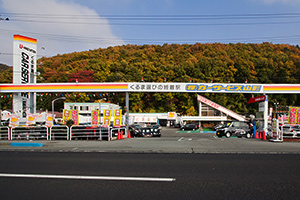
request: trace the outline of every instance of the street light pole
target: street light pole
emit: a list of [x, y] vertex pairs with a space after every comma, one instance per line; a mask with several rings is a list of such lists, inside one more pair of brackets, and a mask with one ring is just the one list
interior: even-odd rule
[[[104, 99], [100, 99], [99, 102], [99, 117], [100, 131], [99, 133], [100, 137], [101, 141], [102, 139], [102, 129], [101, 131], [102, 127], [101, 112], [101, 102], [102, 100], [106, 100], [106, 98], [102, 98]], [[108, 136], [109, 138], [109, 133]], [[108, 140], [109, 142], [109, 139]]]
[[54, 124], [54, 102], [61, 99], [65, 100], [67, 98], [65, 97], [62, 97], [52, 100], [52, 118]]
[[275, 117], [277, 120], [277, 108], [279, 104], [279, 102], [274, 102], [275, 108]]
[[101, 101], [104, 100], [105, 102], [106, 98], [102, 98], [104, 99], [100, 99], [99, 102], [99, 120], [100, 128], [102, 126], [101, 113]]

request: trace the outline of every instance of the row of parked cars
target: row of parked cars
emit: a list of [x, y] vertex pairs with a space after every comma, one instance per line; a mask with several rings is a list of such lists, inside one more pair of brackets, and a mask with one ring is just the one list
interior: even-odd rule
[[[242, 137], [246, 137], [249, 138], [252, 136], [253, 132], [253, 126], [252, 124], [248, 122], [233, 121], [231, 122], [227, 122], [223, 124], [219, 124], [214, 127], [216, 131], [216, 135], [219, 137], [223, 137], [224, 136], [228, 138], [232, 136]], [[199, 124], [195, 123], [189, 123], [179, 128], [183, 131], [188, 130], [195, 130], [199, 129]]]

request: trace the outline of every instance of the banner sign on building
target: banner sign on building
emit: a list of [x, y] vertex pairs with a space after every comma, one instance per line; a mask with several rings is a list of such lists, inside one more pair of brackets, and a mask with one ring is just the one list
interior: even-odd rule
[[174, 112], [168, 112], [168, 114], [167, 119], [171, 120], [172, 119], [176, 119], [176, 113]]
[[111, 116], [111, 110], [105, 109], [103, 115], [103, 127], [109, 127], [110, 126]]
[[[20, 35], [14, 35], [13, 38], [13, 84], [29, 84], [36, 83], [36, 79], [35, 75], [36, 73], [37, 41], [36, 39]], [[20, 117], [22, 121], [26, 121], [28, 113], [36, 113], [36, 97], [35, 93], [31, 92], [23, 92], [16, 93], [13, 97], [13, 109], [15, 113], [20, 113]]]
[[157, 123], [158, 118], [156, 117], [147, 117], [143, 116], [143, 117], [134, 116], [133, 120], [135, 121], [133, 122], [140, 123]]
[[93, 126], [97, 126], [99, 123], [99, 110], [92, 110], [91, 113], [91, 125]]
[[148, 83], [144, 82], [146, 83], [129, 83], [129, 91], [136, 92], [219, 92], [236, 93], [240, 92], [245, 93], [257, 93], [261, 92], [263, 88], [262, 85], [254, 84], [233, 84], [211, 83], [188, 83], [190, 84], [182, 83]]
[[114, 112], [114, 125], [112, 126], [116, 127], [120, 127], [121, 126], [122, 114], [122, 110], [118, 109], [115, 109]]

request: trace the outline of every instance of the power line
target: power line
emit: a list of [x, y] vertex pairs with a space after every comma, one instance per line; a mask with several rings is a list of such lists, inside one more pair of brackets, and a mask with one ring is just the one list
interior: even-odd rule
[[[102, 21], [104, 20], [114, 21], [108, 24], [118, 26], [208, 26], [245, 25], [255, 25], [278, 24], [296, 24], [300, 23], [300, 21], [290, 21], [291, 19], [295, 19], [300, 18], [300, 13], [286, 13], [264, 14], [239, 14], [231, 15], [233, 14], [225, 15], [100, 15], [67, 15], [45, 14], [37, 14], [15, 13], [2, 13], [2, 15], [10, 16], [10, 21], [14, 22], [37, 23], [49, 23], [62, 24], [79, 25], [84, 24], [103, 25], [107, 25], [107, 23]], [[221, 22], [209, 23], [191, 23], [191, 21], [203, 21], [208, 19], [209, 21], [216, 20]], [[239, 21], [244, 20], [244, 22], [225, 22], [231, 20]], [[279, 19], [284, 19], [284, 21], [276, 21]], [[269, 21], [260, 21], [263, 19]], [[250, 20], [257, 20], [255, 21], [249, 21]], [[129, 20], [132, 23], [128, 23]], [[151, 22], [155, 20], [155, 23]], [[143, 23], [139, 22], [143, 21]], [[168, 21], [168, 23], [164, 22]]]

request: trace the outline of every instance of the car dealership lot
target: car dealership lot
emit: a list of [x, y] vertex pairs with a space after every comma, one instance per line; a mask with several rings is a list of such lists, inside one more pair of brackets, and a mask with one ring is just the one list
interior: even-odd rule
[[[251, 138], [250, 139], [244, 138], [217, 138], [214, 133], [202, 133], [180, 132], [176, 132], [180, 129], [172, 128], [168, 128], [164, 127], [162, 130], [162, 135], [160, 138], [156, 137], [144, 138], [124, 138], [123, 140], [103, 141], [94, 140], [92, 141], [67, 141], [63, 140], [51, 141], [20, 141], [12, 140], [14, 141], [0, 140], [0, 151], [47, 151], [70, 152], [103, 152], [148, 153], [281, 153], [300, 153], [300, 143], [296, 142], [289, 142], [277, 143]], [[21, 142], [27, 144], [38, 143], [43, 145], [41, 147], [19, 146], [11, 146], [12, 143], [16, 143]]]

